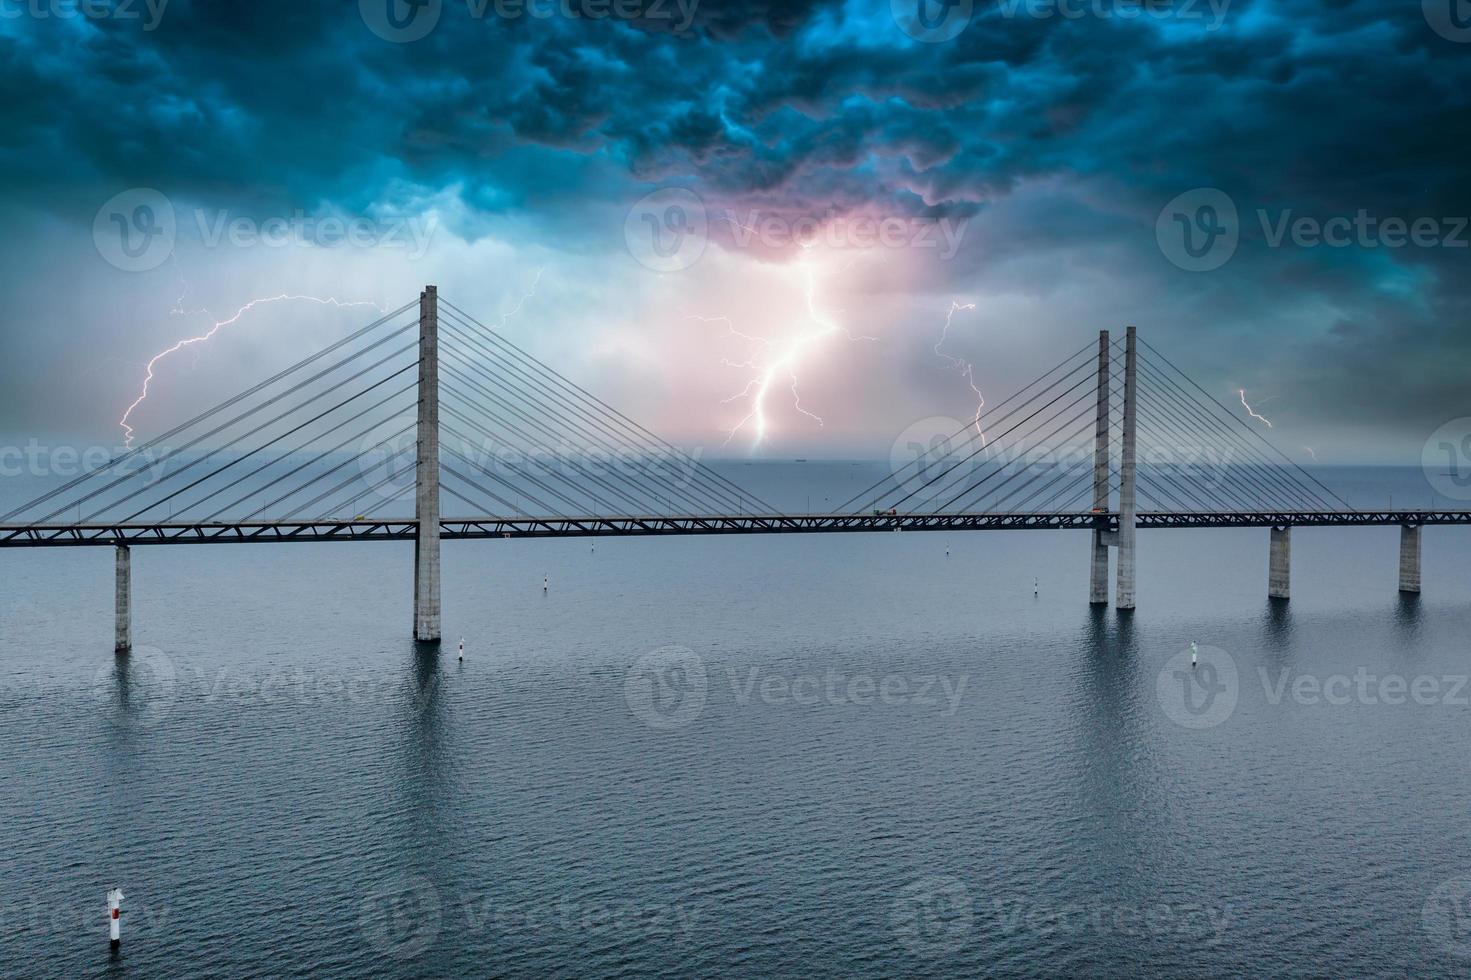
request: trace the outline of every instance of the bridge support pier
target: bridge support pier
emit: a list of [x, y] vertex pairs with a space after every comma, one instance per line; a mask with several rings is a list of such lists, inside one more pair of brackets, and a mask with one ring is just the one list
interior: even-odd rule
[[1117, 540], [1118, 553], [1115, 607], [1120, 610], [1135, 609], [1136, 470], [1137, 464], [1137, 438], [1136, 327], [1130, 326], [1126, 330], [1123, 422]]
[[437, 288], [431, 284], [421, 293], [417, 423], [415, 575], [414, 582], [414, 638], [420, 642], [438, 644], [441, 640], [441, 554], [440, 531], [438, 357], [437, 340]]
[[1273, 526], [1270, 530], [1269, 573], [1268, 592], [1271, 598], [1290, 599], [1290, 580], [1291, 526], [1277, 527]]
[[[1110, 347], [1108, 331], [1100, 331], [1098, 362], [1097, 401], [1095, 442], [1093, 513], [1098, 516], [1108, 512], [1110, 500], [1109, 429], [1110, 425], [1109, 356]], [[1103, 529], [1095, 529], [1092, 534], [1092, 545], [1090, 575], [1090, 605], [1106, 605], [1109, 600], [1109, 567], [1108, 546]]]
[[128, 545], [116, 544], [115, 552], [115, 653], [126, 654], [130, 652], [132, 646], [131, 623], [131, 594], [130, 549]]
[[1421, 589], [1421, 525], [1407, 525], [1400, 526], [1399, 587], [1401, 593], [1419, 593]]

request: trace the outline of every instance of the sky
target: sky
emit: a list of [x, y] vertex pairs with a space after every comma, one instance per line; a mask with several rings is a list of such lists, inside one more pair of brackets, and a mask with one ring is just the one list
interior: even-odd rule
[[415, 297], [424, 284], [492, 323], [541, 358], [665, 436], [714, 456], [886, 456], [900, 433], [927, 416], [969, 417], [1096, 337], [1129, 324], [1227, 404], [1243, 392], [1288, 455], [1327, 462], [1415, 462], [1432, 431], [1471, 412], [1471, 187], [1471, 6], [1463, 0], [1404, 2], [1009, 0], [394, 0], [262, 2], [0, 0], [0, 213], [6, 229], [0, 266], [0, 436], [114, 446], [153, 355], [229, 319], [210, 340], [163, 359], [130, 423], [144, 438]]

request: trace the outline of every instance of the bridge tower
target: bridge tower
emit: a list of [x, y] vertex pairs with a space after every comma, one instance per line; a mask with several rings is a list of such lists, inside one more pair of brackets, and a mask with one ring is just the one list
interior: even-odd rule
[[437, 644], [441, 641], [441, 553], [440, 530], [438, 333], [437, 286], [427, 285], [420, 298], [416, 476], [414, 610], [414, 636], [416, 641]]
[[[1097, 409], [1095, 443], [1093, 510], [1099, 522], [1110, 509], [1110, 456], [1109, 452], [1110, 430], [1110, 343], [1108, 330], [1100, 331], [1098, 358]], [[1107, 605], [1109, 598], [1109, 539], [1112, 535], [1107, 528], [1096, 527], [1092, 534], [1090, 578], [1090, 603], [1094, 605]]]
[[1121, 610], [1135, 609], [1136, 466], [1137, 462], [1137, 430], [1136, 327], [1130, 326], [1126, 330], [1123, 420], [1120, 491], [1117, 538], [1118, 550], [1115, 607]]

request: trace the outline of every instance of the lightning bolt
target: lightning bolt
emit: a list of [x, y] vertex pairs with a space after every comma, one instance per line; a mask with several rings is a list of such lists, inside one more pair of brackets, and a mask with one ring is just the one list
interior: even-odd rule
[[1262, 422], [1269, 428], [1273, 427], [1272, 422], [1256, 412], [1252, 408], [1246, 401], [1244, 389], [1237, 389], [1241, 403], [1245, 408], [1250, 416]]
[[952, 368], [959, 372], [971, 389], [977, 400], [977, 406], [972, 424], [981, 440], [982, 447], [987, 446], [987, 438], [980, 424], [980, 419], [985, 403], [984, 395], [975, 383], [973, 364], [941, 350], [947, 339], [954, 315], [958, 312], [975, 310], [977, 306], [973, 303], [962, 304], [952, 301], [950, 309], [947, 313], [939, 341], [933, 346], [934, 353], [943, 359]]
[[[131, 449], [135, 431], [128, 421], [133, 413], [148, 397], [152, 383], [155, 379], [155, 369], [160, 362], [177, 352], [207, 342], [221, 330], [236, 323], [249, 311], [261, 305], [291, 301], [303, 301], [341, 308], [371, 306], [381, 313], [388, 312], [374, 301], [342, 301], [335, 298], [283, 293], [278, 295], [255, 298], [238, 308], [231, 316], [215, 321], [208, 330], [198, 335], [184, 338], [154, 355], [146, 364], [144, 380], [138, 395], [125, 410], [118, 422], [124, 433], [124, 447]], [[183, 310], [184, 293], [182, 292], [170, 315], [209, 314], [208, 310]]]
[[789, 389], [794, 409], [821, 426], [825, 424], [823, 418], [802, 405], [797, 372], [804, 359], [824, 341], [839, 333], [851, 341], [875, 341], [874, 337], [854, 335], [834, 319], [843, 311], [825, 312], [819, 307], [817, 273], [808, 253], [810, 246], [804, 246], [803, 256], [797, 264], [804, 279], [805, 320], [809, 327], [791, 338], [780, 340], [746, 333], [736, 328], [728, 316], [692, 316], [688, 318], [707, 323], [724, 323], [730, 334], [755, 345], [751, 355], [744, 361], [721, 360], [727, 366], [751, 370], [755, 374], [741, 390], [722, 400], [721, 405], [749, 398], [750, 410], [727, 433], [726, 446], [749, 424], [754, 430], [753, 449], [765, 441], [769, 427], [766, 411], [767, 398], [777, 385]]
[[513, 308], [502, 314], [499, 325], [503, 329], [509, 319], [519, 314], [527, 302], [534, 297], [540, 281], [545, 271], [545, 267], [540, 267], [536, 271], [532, 281]]

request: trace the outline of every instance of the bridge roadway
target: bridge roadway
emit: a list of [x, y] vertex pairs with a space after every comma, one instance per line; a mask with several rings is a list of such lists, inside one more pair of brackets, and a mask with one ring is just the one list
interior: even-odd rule
[[[1117, 515], [1086, 512], [1061, 513], [772, 514], [506, 517], [446, 518], [440, 521], [441, 539], [526, 538], [915, 531], [1026, 530], [1117, 530]], [[133, 545], [414, 540], [417, 522], [410, 518], [361, 518], [349, 520], [8, 525], [0, 525], [0, 548]], [[1135, 524], [1140, 529], [1252, 527], [1471, 525], [1471, 511], [1417, 510], [1312, 511], [1272, 511], [1203, 513], [1139, 512]]]

